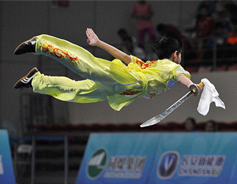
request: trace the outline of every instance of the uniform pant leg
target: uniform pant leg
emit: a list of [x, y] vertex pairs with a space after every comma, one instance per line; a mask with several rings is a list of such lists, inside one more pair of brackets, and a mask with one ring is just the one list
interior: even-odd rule
[[48, 56], [59, 62], [64, 65], [68, 68], [82, 77], [88, 79], [94, 80], [105, 83], [115, 83], [114, 78], [113, 80], [110, 76], [110, 61], [105, 60], [94, 57], [91, 53], [83, 48], [68, 41], [51, 36], [47, 35], [39, 35], [38, 37], [37, 35], [36, 49], [36, 53]]
[[78, 81], [72, 80], [66, 77], [61, 77], [47, 76], [38, 72], [34, 77], [32, 81], [32, 85], [33, 89], [34, 92], [49, 95], [57, 99], [64, 101], [80, 103], [90, 103], [102, 101], [106, 100], [108, 94], [109, 96], [112, 91], [112, 87], [108, 86], [108, 87], [103, 86], [103, 84], [88, 79], [86, 80]]

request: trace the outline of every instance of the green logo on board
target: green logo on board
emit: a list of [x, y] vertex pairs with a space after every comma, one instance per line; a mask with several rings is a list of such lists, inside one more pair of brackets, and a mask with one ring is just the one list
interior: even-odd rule
[[107, 157], [107, 152], [104, 148], [100, 148], [96, 150], [95, 150], [91, 157], [90, 158], [87, 165], [87, 176], [88, 174], [89, 178], [94, 179], [96, 178], [101, 174], [105, 167], [108, 155]]

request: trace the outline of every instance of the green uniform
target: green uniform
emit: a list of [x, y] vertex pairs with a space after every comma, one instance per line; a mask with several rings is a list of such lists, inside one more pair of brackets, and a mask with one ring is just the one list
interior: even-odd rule
[[87, 80], [75, 81], [65, 77], [59, 77], [47, 76], [38, 72], [34, 77], [32, 81], [33, 90], [38, 93], [50, 95], [60, 100], [64, 101], [80, 103], [90, 103], [107, 100], [110, 106], [114, 109], [118, 111], [123, 107], [129, 104], [138, 97], [145, 96], [143, 97], [151, 98], [170, 88], [177, 80], [178, 74], [183, 73], [189, 77], [191, 75], [179, 65], [167, 59], [143, 62], [138, 58], [134, 56], [131, 56], [131, 63], [127, 66], [117, 59], [110, 61], [103, 59], [94, 57], [91, 53], [81, 47], [64, 40], [47, 35], [37, 35], [36, 50], [34, 51], [38, 54], [46, 55], [58, 61], [82, 77]]

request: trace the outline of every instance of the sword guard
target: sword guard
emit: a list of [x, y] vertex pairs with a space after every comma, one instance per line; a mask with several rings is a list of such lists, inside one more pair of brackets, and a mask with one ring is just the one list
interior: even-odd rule
[[189, 88], [189, 92], [190, 90], [194, 95], [195, 96], [199, 95], [198, 94], [198, 88], [196, 87], [197, 86], [192, 84]]

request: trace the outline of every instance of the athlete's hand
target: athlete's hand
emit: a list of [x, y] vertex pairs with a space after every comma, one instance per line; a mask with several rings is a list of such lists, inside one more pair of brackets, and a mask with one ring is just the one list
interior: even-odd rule
[[100, 41], [98, 37], [91, 28], [87, 28], [86, 33], [88, 39], [87, 40], [88, 44], [92, 46], [97, 46], [97, 45], [99, 42]]
[[199, 93], [203, 90], [204, 86], [204, 84], [202, 83], [198, 83], [200, 84], [196, 84], [196, 85], [198, 89]]
[[198, 83], [200, 84], [192, 84], [196, 86], [198, 91], [197, 94], [201, 94], [199, 93], [203, 90], [204, 86], [203, 83]]

